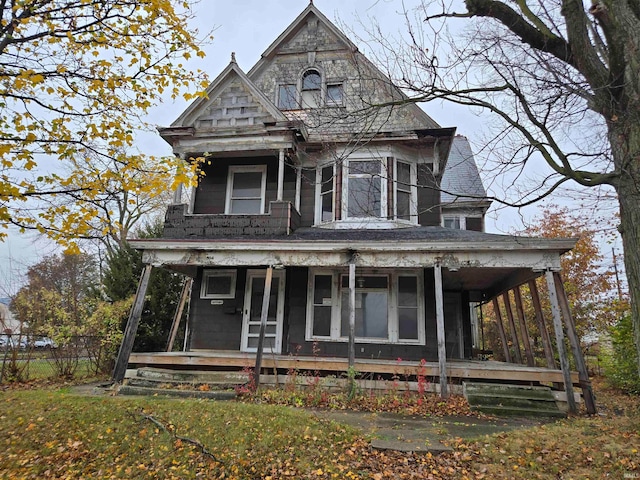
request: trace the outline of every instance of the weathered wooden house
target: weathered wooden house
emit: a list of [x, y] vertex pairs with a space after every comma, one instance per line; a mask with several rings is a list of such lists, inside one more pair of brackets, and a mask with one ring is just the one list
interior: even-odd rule
[[[443, 128], [416, 105], [402, 102], [404, 95], [311, 3], [265, 51], [258, 63], [246, 73], [232, 60], [208, 88], [207, 96], [197, 100], [169, 126], [158, 131], [181, 158], [206, 157], [204, 176], [193, 192], [176, 192], [174, 203], [168, 207], [163, 238], [132, 241], [147, 265], [177, 271], [192, 280], [184, 351], [129, 354], [136, 328], [135, 307], [114, 375], [120, 381], [128, 364], [194, 369], [241, 368], [259, 363], [259, 368], [279, 369], [296, 368], [335, 372], [346, 371], [349, 364], [362, 373], [382, 376], [423, 366], [445, 394], [448, 383], [468, 379], [539, 383], [549, 382], [587, 385], [588, 380], [550, 364], [540, 369], [530, 360], [527, 365], [474, 361], [471, 305], [489, 301], [547, 272], [550, 283], [556, 290], [561, 255], [573, 247], [574, 240], [524, 238], [484, 233], [484, 215], [489, 205], [466, 139], [455, 136], [455, 128]], [[505, 339], [504, 350], [524, 348], [529, 341], [512, 331], [515, 341]], [[143, 276], [137, 304], [145, 293]]]

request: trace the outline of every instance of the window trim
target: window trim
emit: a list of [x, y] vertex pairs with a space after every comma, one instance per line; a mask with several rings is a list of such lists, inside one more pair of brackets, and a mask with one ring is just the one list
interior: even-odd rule
[[[388, 335], [387, 339], [368, 337], [356, 337], [356, 343], [408, 345], [426, 345], [426, 335], [425, 331], [426, 317], [426, 303], [424, 285], [424, 272], [419, 269], [405, 269], [386, 272], [384, 270], [362, 269], [356, 272], [356, 276], [387, 276], [389, 280], [387, 289], [388, 295]], [[305, 341], [327, 341], [344, 343], [348, 342], [348, 337], [341, 337], [341, 277], [346, 274], [344, 269], [310, 268], [308, 274], [310, 278], [307, 284], [307, 299]], [[398, 277], [411, 276], [416, 277], [417, 285], [418, 339], [399, 339], [398, 294]], [[314, 297], [315, 275], [324, 275], [332, 277], [332, 296], [330, 337], [313, 335]]]
[[[402, 158], [394, 157], [393, 166], [393, 211], [394, 219], [400, 221], [409, 222], [413, 224], [418, 224], [417, 188], [417, 167], [416, 163], [407, 161]], [[409, 220], [398, 218], [398, 163], [402, 163], [408, 165], [410, 169], [410, 180], [409, 191], [410, 195], [409, 216]]]
[[[267, 165], [231, 165], [228, 170], [226, 196], [225, 203], [225, 215], [261, 215], [265, 213], [266, 185], [267, 169]], [[259, 213], [235, 213], [231, 212], [231, 204], [233, 188], [233, 179], [236, 172], [242, 173], [255, 172], [259, 172], [262, 174], [261, 183], [261, 194], [260, 196], [261, 204]]]
[[[388, 192], [387, 163], [387, 158], [382, 156], [371, 156], [366, 157], [351, 157], [344, 160], [343, 165], [342, 186], [342, 207], [341, 218], [348, 221], [375, 222], [387, 219]], [[349, 178], [365, 178], [369, 177], [373, 180], [377, 175], [380, 180], [380, 210], [378, 216], [371, 216], [363, 217], [349, 216]], [[350, 174], [349, 169], [351, 162], [377, 162], [380, 168], [377, 174]]]
[[[200, 299], [235, 299], [236, 295], [237, 271], [236, 269], [204, 269], [202, 276], [200, 294]], [[231, 277], [230, 289], [228, 293], [212, 294], [207, 294], [207, 290], [209, 278], [216, 277], [223, 277], [227, 276]]]

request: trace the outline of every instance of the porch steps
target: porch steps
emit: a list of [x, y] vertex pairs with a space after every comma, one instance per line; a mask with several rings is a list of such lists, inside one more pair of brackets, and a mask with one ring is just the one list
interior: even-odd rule
[[549, 387], [484, 383], [474, 382], [463, 382], [463, 393], [473, 410], [495, 415], [514, 416], [526, 416], [565, 417], [566, 413], [562, 412], [557, 405], [554, 395]]
[[215, 399], [232, 399], [236, 397], [236, 388], [246, 385], [249, 381], [249, 375], [241, 372], [217, 372], [178, 370], [145, 367], [133, 370], [128, 370], [123, 384], [118, 388], [118, 394], [125, 395], [162, 395], [178, 397], [191, 397]]

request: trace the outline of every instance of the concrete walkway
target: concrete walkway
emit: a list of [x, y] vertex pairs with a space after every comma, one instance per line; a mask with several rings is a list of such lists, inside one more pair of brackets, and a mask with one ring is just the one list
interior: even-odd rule
[[389, 413], [368, 413], [348, 411], [321, 411], [313, 410], [314, 414], [321, 418], [332, 420], [358, 428], [364, 433], [371, 436], [371, 443], [374, 448], [410, 452], [428, 452], [437, 453], [453, 450], [448, 445], [454, 438], [473, 439], [492, 434], [549, 423], [555, 420], [546, 418], [519, 418], [511, 417], [489, 418], [459, 417], [454, 416], [442, 417], [427, 417], [407, 416]]

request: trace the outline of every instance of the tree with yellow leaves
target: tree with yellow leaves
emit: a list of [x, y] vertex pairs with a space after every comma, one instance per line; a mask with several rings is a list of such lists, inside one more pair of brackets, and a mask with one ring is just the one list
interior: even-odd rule
[[[147, 128], [141, 117], [164, 96], [176, 98], [188, 87], [202, 88], [207, 84], [204, 72], [188, 72], [182, 64], [193, 55], [204, 56], [200, 41], [187, 25], [192, 13], [189, 1], [167, 0], [0, 0], [0, 226], [16, 225], [22, 229], [34, 229], [70, 247], [77, 238], [92, 237], [95, 233], [87, 220], [103, 215], [95, 202], [104, 192], [105, 179], [114, 174], [125, 191], [134, 182], [140, 194], [158, 195], [178, 183], [194, 182], [197, 163], [187, 163], [175, 158], [158, 159], [129, 153], [137, 130]], [[110, 164], [118, 165], [117, 172], [93, 166]], [[142, 172], [145, 182], [138, 181]], [[0, 230], [0, 239], [7, 233]]]

